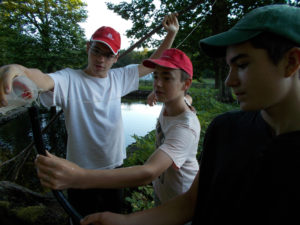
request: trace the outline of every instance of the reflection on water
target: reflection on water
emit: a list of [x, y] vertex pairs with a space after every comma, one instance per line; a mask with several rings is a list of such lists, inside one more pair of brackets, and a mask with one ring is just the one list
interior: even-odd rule
[[160, 112], [162, 105], [156, 105], [152, 107], [146, 105], [139, 102], [130, 104], [126, 103], [122, 103], [122, 112], [124, 127], [126, 143], [126, 147], [135, 141], [132, 135], [145, 136], [148, 132], [153, 130], [154, 129], [155, 129], [156, 122]]

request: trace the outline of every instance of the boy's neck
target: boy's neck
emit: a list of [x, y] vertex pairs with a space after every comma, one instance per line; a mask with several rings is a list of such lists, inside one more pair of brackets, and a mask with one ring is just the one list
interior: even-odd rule
[[300, 101], [297, 106], [289, 108], [283, 108], [279, 110], [275, 111], [276, 110], [261, 110], [261, 114], [264, 120], [271, 126], [274, 131], [276, 135], [278, 135], [295, 131], [300, 131]]
[[279, 103], [274, 106], [268, 108], [261, 111], [262, 116], [267, 123], [272, 127], [276, 135], [279, 135], [285, 133], [296, 131], [300, 131], [300, 79], [298, 73], [293, 82], [294, 85], [290, 87], [290, 91], [286, 94], [284, 99]]
[[165, 103], [164, 110], [164, 116], [177, 116], [184, 112], [185, 111], [189, 110], [189, 108], [185, 102], [183, 98], [178, 101], [174, 102], [169, 102]]

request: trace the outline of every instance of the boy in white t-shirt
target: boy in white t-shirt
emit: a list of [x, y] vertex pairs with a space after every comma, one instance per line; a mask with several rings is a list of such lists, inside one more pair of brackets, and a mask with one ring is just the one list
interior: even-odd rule
[[[7, 105], [5, 94], [10, 93], [13, 78], [17, 76], [26, 76], [36, 83], [41, 92], [41, 102], [46, 106], [60, 106], [64, 112], [66, 129], [68, 134], [67, 153], [67, 159], [84, 168], [101, 170], [112, 169], [122, 166], [126, 153], [124, 138], [123, 123], [121, 113], [121, 97], [138, 88], [139, 78], [154, 71], [141, 64], [112, 69], [113, 64], [117, 62], [121, 45], [120, 34], [111, 27], [103, 26], [96, 30], [86, 45], [87, 56], [87, 66], [84, 70], [67, 68], [48, 74], [38, 69], [28, 68], [21, 65], [13, 64], [0, 67], [0, 107]], [[108, 211], [121, 212], [122, 198], [122, 189], [101, 189], [86, 190], [68, 189], [68, 200], [82, 216], [99, 211]], [[171, 47], [179, 28], [176, 14], [166, 15], [162, 23], [167, 33], [164, 39], [156, 51], [152, 54], [151, 58], [158, 58], [164, 50]]]
[[160, 202], [164, 202], [188, 190], [194, 179], [198, 171], [199, 167], [196, 157], [200, 132], [200, 124], [195, 112], [191, 106], [185, 100], [185, 93], [192, 83], [193, 69], [190, 59], [181, 51], [177, 49], [168, 49], [163, 52], [161, 57], [157, 59], [148, 59], [143, 62], [144, 67], [155, 68], [154, 77], [154, 90], [157, 100], [164, 103], [161, 113], [159, 117], [156, 130], [157, 132], [156, 151], [152, 154], [144, 165], [116, 169], [98, 170], [86, 169], [64, 159], [59, 158], [49, 153], [48, 157], [42, 156], [38, 156], [36, 162], [38, 169], [38, 175], [43, 185], [50, 188], [55, 189], [77, 188], [79, 189], [102, 188], [114, 188], [131, 187], [149, 184], [153, 181], [155, 193]]

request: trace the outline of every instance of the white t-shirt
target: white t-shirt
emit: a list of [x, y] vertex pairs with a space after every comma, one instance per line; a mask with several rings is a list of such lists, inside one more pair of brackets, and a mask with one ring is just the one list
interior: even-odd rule
[[41, 95], [41, 100], [42, 104], [48, 107], [54, 105], [62, 107], [65, 117], [66, 128], [68, 133], [67, 154], [67, 159], [77, 164], [82, 167], [90, 169], [110, 169], [121, 165], [126, 155], [123, 125], [121, 111], [121, 97], [133, 91], [138, 89], [139, 82], [138, 65], [131, 65], [126, 67], [109, 70], [107, 78], [99, 78], [90, 76], [81, 70], [66, 69], [50, 74], [55, 84], [53, 92], [46, 92]]
[[[199, 121], [195, 113], [191, 111], [186, 111], [175, 117], [164, 116], [163, 113], [164, 109], [162, 109], [158, 121], [160, 123], [163, 136], [163, 143], [158, 148], [166, 153], [173, 161], [173, 165], [166, 170], [160, 177], [153, 182], [155, 193], [161, 202], [163, 203], [172, 198], [187, 191], [190, 187], [199, 169], [199, 166], [196, 157], [201, 128]], [[157, 132], [159, 129], [157, 126]]]

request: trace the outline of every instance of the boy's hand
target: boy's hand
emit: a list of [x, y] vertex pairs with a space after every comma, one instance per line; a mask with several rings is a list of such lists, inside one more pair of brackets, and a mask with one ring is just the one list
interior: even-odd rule
[[155, 94], [153, 90], [147, 97], [147, 103], [149, 106], [153, 106], [156, 105], [157, 101], [156, 95]]
[[177, 33], [179, 29], [179, 24], [177, 18], [177, 13], [172, 13], [174, 14], [170, 14], [165, 16], [163, 21], [162, 23], [165, 29], [169, 32]]
[[12, 86], [13, 78], [19, 75], [21, 75], [24, 73], [20, 70], [19, 70], [17, 66], [11, 65], [8, 65], [0, 67], [0, 107], [7, 106], [7, 102], [6, 97], [5, 95], [10, 93], [12, 89]]
[[81, 220], [80, 224], [83, 225], [87, 225], [91, 224], [96, 225], [126, 225], [127, 223], [126, 215], [119, 214], [108, 212], [104, 212], [102, 213], [97, 213], [86, 216], [85, 218]]
[[70, 188], [78, 188], [80, 177], [84, 174], [84, 169], [71, 162], [66, 160], [62, 158], [57, 157], [47, 152], [47, 156], [38, 155], [35, 161], [35, 165], [36, 165], [38, 170], [37, 173], [42, 185], [52, 189], [56, 189], [60, 190]]

